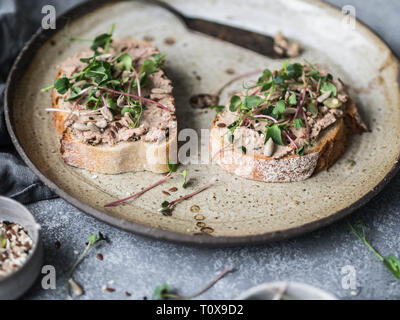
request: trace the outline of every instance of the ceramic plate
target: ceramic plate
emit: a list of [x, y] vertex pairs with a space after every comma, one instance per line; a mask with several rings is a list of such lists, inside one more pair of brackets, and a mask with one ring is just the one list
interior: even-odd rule
[[[320, 173], [303, 182], [284, 184], [270, 184], [246, 180], [224, 172], [219, 167], [202, 164], [201, 149], [206, 150], [208, 139], [201, 139], [199, 157], [193, 156], [192, 163], [185, 166], [189, 173], [191, 183], [187, 191], [181, 188], [170, 197], [161, 192], [182, 184], [176, 178], [130, 202], [114, 208], [103, 208], [105, 203], [128, 195], [160, 179], [160, 175], [147, 172], [105, 175], [69, 167], [60, 158], [58, 137], [51, 125], [51, 115], [44, 110], [51, 105], [50, 93], [41, 93], [40, 89], [54, 81], [57, 64], [89, 45], [83, 42], [68, 43], [63, 31], [64, 19], [58, 19], [58, 30], [39, 31], [27, 45], [14, 65], [8, 84], [6, 95], [6, 113], [8, 126], [17, 149], [32, 170], [59, 195], [83, 211], [103, 221], [129, 231], [157, 238], [189, 243], [216, 245], [229, 245], [261, 242], [280, 239], [310, 231], [333, 222], [358, 208], [372, 198], [397, 171], [400, 148], [400, 105], [398, 72], [399, 64], [387, 46], [365, 26], [357, 22], [354, 29], [344, 22], [341, 11], [321, 2], [313, 0], [271, 1], [254, 0], [246, 1], [235, 0], [227, 2], [210, 0], [197, 1], [172, 0], [168, 2], [187, 15], [200, 17], [272, 35], [279, 31], [303, 44], [305, 49], [302, 57], [325, 66], [350, 86], [349, 91], [372, 132], [351, 138], [345, 153], [329, 171]], [[77, 37], [91, 39], [107, 30], [116, 22], [115, 38], [129, 35], [139, 39], [147, 38], [167, 55], [166, 71], [174, 83], [180, 129], [209, 129], [215, 112], [190, 108], [189, 99], [193, 94], [217, 92], [221, 85], [237, 75], [256, 69], [279, 67], [282, 61], [273, 60], [228, 43], [186, 30], [180, 20], [166, 10], [153, 5], [130, 1], [116, 1], [104, 4], [104, 1], [95, 1], [75, 8], [65, 15], [69, 20], [69, 32]], [[164, 217], [157, 211], [162, 201], [183, 195], [206, 183], [212, 175], [219, 180], [212, 188], [176, 206], [171, 217]], [[221, 96], [221, 103], [225, 103], [230, 92], [241, 87], [242, 81], [237, 81], [227, 88]]]

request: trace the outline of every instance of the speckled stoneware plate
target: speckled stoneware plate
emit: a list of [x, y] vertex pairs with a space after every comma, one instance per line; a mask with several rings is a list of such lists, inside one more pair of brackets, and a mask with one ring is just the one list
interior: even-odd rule
[[[341, 11], [321, 2], [313, 0], [269, 1], [258, 0], [200, 1], [172, 0], [168, 2], [186, 14], [237, 26], [272, 35], [281, 30], [287, 37], [300, 41], [305, 47], [304, 58], [326, 66], [350, 85], [350, 92], [372, 132], [351, 139], [344, 155], [328, 172], [323, 172], [304, 182], [285, 184], [270, 184], [246, 180], [224, 172], [218, 167], [201, 164], [186, 165], [192, 183], [187, 190], [180, 189], [173, 196], [178, 197], [204, 184], [213, 175], [219, 180], [212, 188], [176, 206], [172, 217], [164, 217], [157, 210], [163, 200], [173, 200], [161, 192], [182, 183], [174, 179], [133, 201], [121, 206], [105, 209], [105, 203], [125, 196], [159, 179], [160, 175], [144, 172], [108, 176], [66, 166], [60, 158], [58, 137], [51, 125], [51, 114], [46, 113], [45, 108], [51, 106], [50, 93], [40, 93], [41, 88], [53, 82], [56, 72], [56, 65], [89, 44], [75, 41], [69, 46], [63, 32], [64, 19], [58, 19], [58, 29], [39, 32], [26, 47], [15, 64], [8, 82], [6, 97], [6, 114], [9, 128], [16, 147], [26, 162], [45, 183], [63, 198], [87, 213], [105, 222], [136, 233], [162, 239], [191, 243], [215, 245], [227, 245], [253, 243], [281, 239], [310, 231], [333, 222], [363, 205], [379, 191], [396, 172], [400, 149], [400, 104], [397, 61], [387, 46], [364, 25], [356, 23], [354, 31], [344, 24]], [[233, 68], [236, 75], [263, 67], [276, 68], [282, 63], [229, 44], [206, 36], [188, 31], [177, 18], [164, 9], [152, 5], [135, 2], [116, 1], [104, 5], [104, 0], [77, 7], [65, 15], [70, 18], [69, 32], [74, 35], [89, 39], [108, 30], [112, 23], [116, 23], [115, 37], [132, 36], [139, 39], [150, 36], [154, 45], [167, 54], [167, 71], [174, 84], [180, 128], [209, 129], [215, 112], [191, 109], [188, 100], [192, 94], [215, 92], [221, 85], [235, 76], [225, 71]], [[229, 92], [242, 86], [240, 81], [226, 89], [221, 98], [222, 103], [226, 102]], [[165, 43], [166, 37], [176, 39], [173, 45]], [[205, 218], [200, 221], [194, 219], [199, 213]]]

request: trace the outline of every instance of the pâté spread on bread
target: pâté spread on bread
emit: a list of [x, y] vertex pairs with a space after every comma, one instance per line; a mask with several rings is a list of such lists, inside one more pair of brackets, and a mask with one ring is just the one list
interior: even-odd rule
[[[44, 89], [53, 89], [52, 94], [53, 107], [46, 110], [55, 112], [53, 122], [55, 127], [61, 135], [61, 152], [65, 162], [75, 166], [99, 172], [112, 173], [141, 170], [148, 170], [156, 172], [167, 172], [168, 152], [177, 129], [174, 99], [172, 93], [173, 87], [162, 68], [165, 55], [161, 55], [157, 49], [146, 42], [135, 40], [129, 37], [116, 40], [112, 40], [113, 29], [110, 33], [101, 35], [95, 38], [90, 50], [84, 50], [69, 58], [58, 66], [58, 75], [54, 85]], [[135, 162], [138, 152], [147, 154], [153, 159], [138, 159], [136, 164], [107, 165], [106, 162], [121, 162], [121, 158]], [[82, 159], [82, 155], [87, 155], [87, 159]]]
[[303, 180], [307, 178], [315, 171], [326, 169], [334, 163], [343, 151], [347, 135], [354, 132], [361, 133], [367, 130], [353, 102], [350, 98], [341, 80], [334, 77], [328, 72], [309, 63], [290, 63], [286, 60], [281, 69], [273, 71], [266, 69], [254, 84], [246, 86], [243, 92], [232, 96], [224, 111], [218, 114], [212, 126], [211, 139], [211, 151], [218, 154], [217, 161], [224, 169], [250, 179], [272, 182], [285, 182]]

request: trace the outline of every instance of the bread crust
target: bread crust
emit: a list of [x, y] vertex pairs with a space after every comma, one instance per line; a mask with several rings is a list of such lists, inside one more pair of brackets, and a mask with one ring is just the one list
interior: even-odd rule
[[292, 182], [304, 180], [308, 178], [314, 173], [329, 169], [344, 152], [348, 134], [352, 132], [360, 133], [364, 131], [354, 118], [358, 115], [354, 102], [350, 100], [349, 104], [344, 113], [344, 117], [336, 122], [331, 126], [324, 130], [317, 142], [312, 148], [308, 148], [303, 156], [295, 155], [290, 155], [277, 159], [261, 155], [250, 155], [244, 154], [232, 145], [224, 148], [223, 141], [218, 134], [218, 130], [216, 127], [218, 116], [214, 121], [212, 125], [210, 137], [210, 150], [212, 155], [217, 154], [214, 161], [224, 169], [229, 172], [248, 179], [266, 182]]
[[[68, 129], [63, 125], [69, 113], [58, 112], [54, 112], [52, 124], [60, 136], [60, 150], [61, 156], [65, 163], [72, 166], [100, 173], [109, 174], [117, 174], [126, 172], [143, 171], [150, 171], [156, 173], [164, 173], [169, 171], [167, 163], [169, 159], [176, 159], [177, 149], [177, 125], [170, 130], [166, 139], [156, 142], [146, 142], [141, 140], [125, 142], [120, 142], [113, 146], [103, 145], [99, 145], [93, 146], [73, 139]], [[52, 92], [52, 108], [59, 108], [59, 101], [60, 97], [54, 89]], [[60, 69], [56, 78], [59, 78], [64, 72]], [[134, 42], [146, 43], [144, 42], [131, 39]], [[147, 42], [146, 45], [151, 46]], [[172, 100], [174, 104], [173, 96]]]
[[75, 167], [106, 174], [113, 174], [137, 171], [149, 171], [157, 173], [163, 173], [168, 172], [167, 162], [169, 158], [169, 153], [174, 147], [176, 139], [176, 129], [166, 142], [159, 143], [149, 143], [141, 141], [129, 142], [121, 142], [114, 146], [93, 146], [77, 141], [72, 140], [70, 134], [65, 130], [62, 135], [60, 151], [63, 160], [68, 164]]

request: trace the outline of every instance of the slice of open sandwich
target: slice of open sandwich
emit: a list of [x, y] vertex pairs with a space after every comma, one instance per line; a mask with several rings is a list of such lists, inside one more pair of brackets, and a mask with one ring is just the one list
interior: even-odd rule
[[66, 163], [73, 166], [102, 173], [115, 174], [124, 172], [148, 170], [159, 173], [168, 172], [167, 163], [171, 156], [175, 158], [177, 129], [174, 100], [171, 82], [166, 76], [162, 68], [164, 56], [159, 53], [157, 49], [145, 42], [135, 40], [129, 37], [112, 41], [112, 32], [96, 37], [90, 49], [80, 52], [59, 65], [57, 79], [53, 85], [43, 90], [52, 89], [52, 107], [47, 111], [54, 111], [53, 123], [56, 129], [61, 135], [61, 156]]
[[354, 133], [361, 133], [368, 130], [361, 119], [354, 103], [349, 97], [341, 80], [307, 62], [306, 64], [295, 63], [291, 65], [287, 60], [281, 70], [272, 72], [266, 69], [256, 83], [246, 88], [242, 93], [232, 96], [224, 111], [218, 114], [212, 125], [210, 137], [210, 148], [213, 160], [226, 170], [244, 178], [268, 182], [291, 182], [305, 180], [314, 173], [329, 168], [343, 153], [348, 135]]

